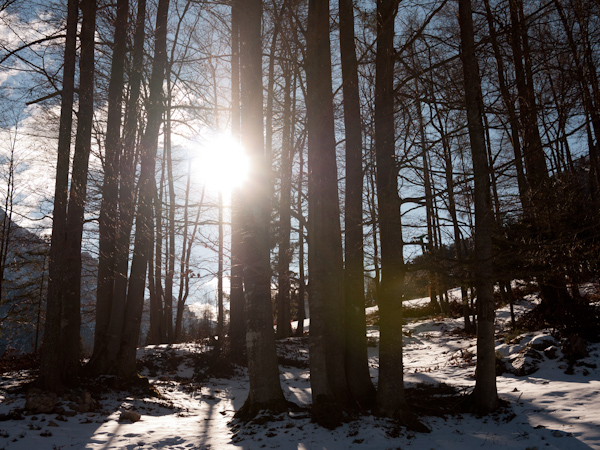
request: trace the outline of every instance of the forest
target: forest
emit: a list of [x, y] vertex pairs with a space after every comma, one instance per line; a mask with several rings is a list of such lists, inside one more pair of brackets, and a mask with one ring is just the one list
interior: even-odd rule
[[[116, 388], [140, 385], [138, 347], [206, 340], [220, 364], [239, 364], [248, 369], [247, 398], [234, 413], [239, 420], [251, 420], [267, 411], [277, 415], [298, 409], [283, 393], [276, 347], [289, 338], [308, 336], [312, 421], [334, 430], [350, 415], [370, 413], [395, 420], [412, 431], [430, 431], [406, 400], [403, 357], [404, 301], [428, 296], [424, 311], [431, 316], [459, 319], [461, 334], [476, 338], [476, 381], [459, 408], [484, 417], [506, 407], [497, 390], [496, 308], [509, 306], [511, 331], [550, 329], [555, 337], [573, 344], [599, 341], [598, 299], [579, 288], [598, 282], [600, 247], [600, 3], [596, 0], [373, 0], [244, 0], [0, 0], [0, 201], [0, 326], [3, 337], [19, 326], [35, 330], [36, 390], [64, 395], [92, 379], [108, 376]], [[209, 297], [214, 306], [214, 326], [202, 334], [185, 320], [190, 308]], [[377, 383], [370, 374], [367, 307], [377, 306], [378, 350]], [[515, 280], [535, 287], [541, 301], [523, 317], [513, 311], [521, 296]], [[84, 327], [94, 331], [89, 351], [84, 348]]]

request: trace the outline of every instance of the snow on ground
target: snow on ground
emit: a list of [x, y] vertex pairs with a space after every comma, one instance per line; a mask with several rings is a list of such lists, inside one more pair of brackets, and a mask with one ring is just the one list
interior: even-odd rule
[[[135, 397], [125, 392], [100, 397], [101, 411], [71, 416], [52, 414], [23, 415], [21, 420], [5, 420], [25, 405], [24, 395], [12, 389], [26, 378], [27, 373], [5, 373], [0, 380], [0, 449], [87, 449], [94, 450], [117, 449], [210, 449], [214, 450], [275, 448], [303, 450], [394, 449], [466, 449], [486, 447], [505, 449], [600, 449], [600, 410], [597, 406], [600, 390], [599, 370], [596, 365], [600, 359], [600, 344], [589, 345], [589, 356], [573, 368], [573, 375], [566, 375], [567, 363], [561, 359], [560, 349], [555, 360], [542, 356], [538, 372], [520, 377], [506, 372], [496, 380], [500, 397], [509, 402], [509, 406], [491, 417], [479, 418], [469, 414], [457, 414], [444, 417], [420, 417], [433, 432], [426, 434], [412, 433], [389, 420], [367, 416], [346, 423], [334, 430], [327, 430], [312, 423], [306, 412], [257, 419], [247, 424], [236, 423], [232, 415], [246, 400], [248, 385], [247, 373], [241, 368], [232, 379], [209, 378], [204, 381], [195, 381], [200, 353], [207, 351], [205, 344], [184, 344], [173, 346], [153, 346], [140, 349], [138, 356], [146, 361], [144, 373], [162, 397]], [[474, 386], [475, 340], [451, 331], [461, 326], [461, 319], [414, 320], [404, 328], [405, 381], [408, 389], [423, 383], [432, 384], [444, 383], [468, 391]], [[291, 338], [279, 343], [281, 379], [286, 398], [302, 406], [310, 405], [307, 338]], [[528, 343], [551, 339], [548, 333], [538, 332], [522, 336], [509, 344], [498, 338], [496, 349], [510, 361], [528, 348]], [[120, 412], [133, 409], [142, 415], [139, 422], [119, 421]], [[369, 347], [369, 359], [373, 380], [377, 381], [377, 347]], [[531, 308], [536, 299], [529, 295], [515, 306], [516, 312], [521, 313]], [[498, 327], [509, 321], [508, 309], [498, 310]], [[370, 342], [376, 342], [379, 330], [369, 326]]]

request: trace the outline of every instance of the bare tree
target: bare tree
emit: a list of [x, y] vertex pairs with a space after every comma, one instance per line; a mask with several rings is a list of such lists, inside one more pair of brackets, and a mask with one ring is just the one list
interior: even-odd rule
[[335, 146], [329, 30], [329, 6], [326, 2], [310, 0], [309, 5], [307, 33], [307, 55], [306, 59], [308, 154], [309, 244], [309, 296], [311, 321], [310, 340], [310, 362], [313, 405], [313, 417], [317, 422], [334, 427], [340, 419], [343, 409], [349, 406], [350, 397], [345, 371], [343, 316], [343, 268]]
[[99, 245], [96, 320], [94, 343], [95, 349], [106, 345], [108, 330], [113, 302], [113, 296], [115, 280], [116, 243], [118, 227], [119, 175], [119, 167], [121, 155], [121, 138], [122, 106], [124, 79], [124, 66], [125, 62], [129, 11], [129, 0], [119, 0], [117, 4], [117, 12], [114, 29], [112, 62], [108, 96], [108, 111], [105, 150], [104, 179], [99, 220]]
[[393, 82], [394, 66], [394, 22], [398, 8], [399, 0], [377, 0], [377, 40], [375, 102], [375, 142], [377, 177], [376, 176], [379, 214], [381, 249], [381, 291], [378, 299], [380, 314], [380, 370], [377, 397], [377, 407], [380, 414], [391, 417], [398, 417], [408, 424], [411, 420], [404, 392], [402, 350], [402, 305], [405, 270], [403, 259], [402, 229], [400, 211], [400, 201], [398, 193], [398, 171], [395, 154], [395, 136]]
[[[87, 186], [88, 164], [91, 145], [91, 135], [94, 106], [94, 40], [96, 16], [96, 1], [86, 0], [81, 3], [82, 18], [81, 33], [81, 55], [79, 61], [80, 81], [79, 94], [79, 110], [70, 188], [67, 203], [66, 190], [68, 175], [70, 136], [70, 130], [64, 130], [63, 141], [64, 148], [59, 146], [59, 161], [57, 169], [56, 196], [55, 201], [56, 221], [53, 225], [53, 233], [56, 226], [56, 236], [51, 247], [62, 246], [51, 253], [50, 263], [52, 267], [47, 308], [44, 356], [41, 363], [40, 386], [50, 390], [61, 390], [64, 385], [72, 385], [76, 383], [79, 372], [79, 337], [81, 320], [80, 305], [81, 270], [81, 247]], [[69, 66], [69, 72], [65, 79], [70, 91], [72, 60], [77, 56], [69, 36], [65, 52], [65, 66]], [[68, 13], [72, 26], [76, 27], [76, 12], [71, 12], [71, 4]], [[67, 99], [63, 106], [72, 108], [72, 99]], [[65, 118], [65, 122], [70, 123], [70, 119]]]
[[154, 59], [149, 87], [149, 94], [146, 129], [141, 141], [141, 157], [140, 180], [138, 207], [136, 215], [136, 229], [134, 251], [131, 267], [125, 312], [126, 321], [123, 328], [119, 353], [119, 362], [118, 373], [121, 378], [128, 379], [136, 373], [135, 362], [135, 354], [139, 336], [146, 280], [149, 251], [152, 244], [150, 228], [152, 227], [152, 201], [154, 194], [155, 178], [155, 166], [159, 132], [164, 108], [163, 99], [163, 84], [167, 60], [166, 43], [169, 0], [159, 0], [157, 12], [155, 38]]
[[496, 369], [494, 327], [495, 313], [493, 291], [493, 260], [492, 233], [494, 225], [494, 215], [491, 202], [490, 182], [483, 119], [483, 103], [480, 78], [475, 46], [471, 5], [471, 0], [459, 0], [459, 19], [462, 49], [461, 56], [463, 64], [465, 98], [472, 157], [475, 189], [475, 243], [476, 273], [475, 284], [477, 291], [477, 370], [476, 385], [473, 393], [474, 409], [478, 414], [485, 415], [494, 411], [499, 405], [496, 384]]
[[246, 296], [246, 342], [250, 388], [248, 398], [236, 415], [240, 417], [253, 417], [262, 410], [281, 411], [287, 410], [287, 404], [281, 388], [275, 348], [275, 338], [272, 325], [272, 307], [270, 295], [270, 252], [268, 227], [270, 218], [270, 167], [266, 156], [263, 133], [262, 54], [261, 36], [262, 4], [261, 0], [246, 0], [240, 7], [240, 13], [244, 20], [240, 25], [240, 47], [241, 113], [241, 141], [249, 155], [250, 167], [247, 189], [243, 199], [244, 273], [244, 285]]
[[355, 400], [363, 407], [373, 406], [377, 394], [370, 378], [368, 363], [366, 331], [364, 280], [363, 222], [362, 218], [363, 208], [363, 173], [362, 128], [359, 93], [358, 66], [355, 47], [354, 16], [352, 0], [339, 0], [340, 22], [340, 46], [342, 66], [344, 104], [344, 118], [346, 142], [345, 238], [345, 268], [344, 272], [346, 371], [350, 389]]
[[68, 192], [71, 137], [73, 103], [74, 95], [74, 81], [76, 66], [76, 49], [78, 18], [78, 1], [70, 0], [68, 4], [67, 19], [67, 33], [65, 43], [60, 125], [58, 141], [58, 157], [56, 174], [51, 245], [49, 260], [49, 278], [54, 282], [49, 282], [47, 302], [46, 321], [44, 329], [44, 341], [46, 345], [46, 349], [41, 359], [41, 377], [40, 384], [46, 389], [60, 389], [64, 383], [61, 364], [59, 356], [61, 351], [60, 344], [62, 305], [62, 277], [65, 270], [61, 264], [65, 250], [65, 238]]

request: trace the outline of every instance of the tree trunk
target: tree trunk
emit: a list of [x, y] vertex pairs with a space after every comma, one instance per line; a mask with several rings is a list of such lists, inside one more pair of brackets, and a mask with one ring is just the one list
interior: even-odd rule
[[[231, 343], [231, 349], [234, 354], [241, 353], [245, 340], [245, 303], [243, 285], [243, 266], [242, 262], [243, 242], [241, 231], [241, 207], [242, 209], [240, 189], [236, 189], [232, 192], [231, 221], [231, 239], [230, 308], [229, 336]], [[232, 134], [238, 140], [240, 136], [240, 61], [239, 48], [240, 6], [238, 1], [233, 1], [231, 5], [232, 25], [232, 46], [231, 69], [232, 97], [231, 101], [232, 115]]]
[[44, 330], [44, 351], [41, 356], [40, 375], [39, 383], [43, 389], [52, 390], [62, 390], [64, 382], [60, 360], [62, 349], [60, 340], [62, 313], [62, 299], [64, 272], [63, 260], [65, 251], [66, 227], [72, 119], [74, 91], [74, 82], [76, 63], [76, 49], [78, 18], [78, 0], [69, 0], [68, 4], [62, 92], [60, 124], [58, 142], [58, 156], [56, 174], [52, 232], [49, 262], [49, 275], [47, 301], [46, 320]]
[[547, 168], [537, 121], [537, 109], [529, 57], [528, 39], [526, 25], [522, 22], [523, 6], [522, 0], [509, 0], [511, 22], [512, 28], [512, 45], [519, 104], [521, 112], [521, 122], [523, 134], [523, 152], [529, 185], [531, 191], [530, 195], [534, 205], [543, 203], [543, 186], [548, 178]]
[[217, 300], [218, 312], [216, 333], [218, 337], [218, 345], [220, 346], [224, 335], [223, 331], [224, 325], [223, 285], [224, 257], [223, 249], [224, 251], [224, 235], [223, 212], [223, 202], [222, 193], [220, 191], [218, 197], [218, 258], [217, 281]]
[[96, 10], [96, 0], [86, 0], [81, 2], [82, 20], [80, 35], [81, 56], [79, 62], [80, 79], [79, 96], [79, 109], [67, 215], [65, 247], [66, 251], [63, 262], [65, 269], [64, 280], [65, 286], [62, 309], [63, 313], [61, 344], [65, 357], [63, 365], [64, 374], [63, 379], [69, 384], [75, 384], [79, 371], [80, 335], [81, 315], [80, 311], [81, 297], [81, 248], [87, 187], [89, 157], [91, 149], [91, 137], [94, 108], [94, 45]]
[[[421, 142], [421, 153], [423, 168], [424, 191], [426, 211], [427, 237], [428, 241], [427, 248], [427, 254], [429, 258], [430, 268], [434, 261], [435, 254], [434, 250], [438, 247], [434, 244], [434, 216], [433, 199], [429, 166], [429, 161], [421, 102], [419, 80], [415, 77], [415, 90], [416, 94], [417, 118], [419, 125], [419, 131]], [[437, 301], [438, 286], [436, 273], [431, 268], [428, 271], [429, 285], [429, 291], [430, 303], [434, 310], [446, 313], [443, 307], [443, 303]], [[417, 67], [415, 61], [414, 65]]]
[[138, 344], [144, 297], [149, 250], [152, 244], [150, 229], [152, 225], [152, 199], [155, 189], [155, 165], [159, 131], [164, 107], [163, 102], [163, 83], [167, 60], [166, 43], [169, 0], [159, 0], [156, 23], [154, 61], [152, 65], [152, 72], [149, 85], [148, 120], [146, 130], [141, 142], [141, 158], [140, 181], [138, 208], [136, 215], [136, 232], [125, 314], [126, 319], [123, 329], [119, 357], [118, 373], [120, 378], [128, 379], [136, 374], [136, 348]]
[[304, 333], [304, 322], [306, 317], [305, 304], [306, 291], [305, 276], [305, 266], [304, 262], [305, 258], [304, 243], [304, 220], [302, 204], [302, 200], [304, 173], [304, 151], [301, 146], [299, 149], [299, 171], [297, 191], [298, 191], [297, 207], [299, 220], [298, 229], [298, 284], [298, 307], [297, 320], [298, 324], [295, 335], [298, 337], [302, 337]]
[[493, 290], [492, 232], [494, 224], [494, 217], [491, 203], [490, 182], [483, 122], [483, 103], [479, 71], [475, 48], [471, 4], [471, 0], [459, 0], [459, 19], [462, 49], [461, 56], [463, 65], [465, 96], [469, 134], [471, 145], [475, 190], [475, 262], [477, 298], [477, 366], [476, 385], [473, 393], [474, 409], [477, 414], [486, 415], [498, 408], [499, 402], [496, 386], [495, 360], [494, 321], [495, 316]]
[[403, 259], [402, 229], [397, 177], [398, 173], [395, 150], [394, 101], [393, 87], [394, 67], [394, 22], [399, 2], [398, 0], [377, 0], [377, 40], [375, 102], [375, 130], [378, 204], [379, 214], [381, 249], [381, 292], [378, 300], [380, 315], [380, 356], [379, 379], [377, 397], [378, 413], [385, 416], [398, 418], [402, 420], [409, 415], [404, 391], [403, 378], [402, 343], [402, 305], [405, 270]]
[[[600, 114], [594, 103], [594, 96], [589, 90], [591, 86], [593, 92], [598, 89], [598, 84], [595, 66], [593, 64], [585, 67], [573, 35], [573, 31], [569, 25], [563, 8], [561, 4], [560, 0], [554, 0], [554, 4], [557, 11], [566, 34], [574, 62], [583, 100], [584, 109], [591, 119], [592, 128], [596, 139], [596, 144], [590, 139], [589, 152], [590, 156], [591, 178], [592, 184], [596, 186], [596, 190], [600, 188], [600, 151], [599, 147], [600, 137]], [[576, 18], [581, 19], [578, 13]], [[589, 58], [582, 58], [587, 61]], [[596, 101], [599, 94], [596, 94]]]
[[497, 34], [494, 23], [493, 16], [488, 0], [484, 0], [489, 33], [494, 55], [496, 61], [499, 85], [502, 98], [507, 111], [511, 134], [511, 140], [515, 157], [515, 167], [517, 175], [517, 183], [519, 191], [519, 196], [521, 203], [526, 215], [531, 214], [531, 205], [529, 195], [529, 190], [523, 167], [523, 158], [522, 154], [519, 134], [520, 126], [513, 99], [511, 96], [505, 77], [505, 72], [504, 63], [497, 39]]
[[340, 44], [342, 68], [344, 107], [344, 119], [346, 143], [345, 241], [345, 269], [344, 273], [346, 370], [349, 387], [353, 397], [362, 407], [368, 408], [374, 405], [376, 392], [371, 380], [369, 371], [366, 332], [364, 281], [363, 221], [362, 214], [363, 173], [362, 130], [359, 92], [358, 71], [355, 44], [353, 4], [351, 0], [339, 0], [340, 20]]
[[126, 302], [131, 231], [133, 226], [136, 193], [135, 184], [135, 173], [137, 149], [136, 142], [138, 123], [138, 104], [142, 76], [143, 62], [143, 51], [145, 36], [144, 30], [146, 13], [146, 0], [139, 0], [135, 28], [132, 68], [129, 83], [129, 95], [123, 128], [123, 142], [120, 162], [119, 211], [118, 230], [116, 242], [114, 290], [109, 323], [107, 340], [104, 346], [94, 348], [94, 352], [89, 364], [93, 374], [116, 373], [117, 360], [124, 320], [124, 313]]
[[[154, 195], [153, 199], [154, 211], [154, 258], [155, 260], [153, 269], [154, 273], [155, 293], [157, 301], [152, 309], [150, 309], [150, 336], [152, 336], [154, 344], [163, 343], [167, 343], [166, 318], [163, 307], [166, 303], [165, 293], [162, 282], [163, 276], [162, 272], [163, 266], [162, 261], [164, 236], [163, 231], [163, 202], [166, 154], [163, 154], [160, 173], [160, 179], [158, 187], [154, 186]], [[140, 185], [142, 183], [140, 174]]]
[[167, 78], [167, 95], [165, 113], [166, 117], [164, 134], [165, 136], [165, 146], [167, 169], [167, 183], [169, 194], [168, 221], [168, 237], [167, 252], [166, 256], [167, 262], [165, 282], [165, 301], [164, 314], [165, 330], [168, 343], [174, 343], [173, 314], [173, 286], [175, 271], [175, 220], [176, 198], [174, 183], [171, 138], [171, 106], [172, 100], [171, 96], [170, 69], [170, 62], [167, 66], [166, 76]]
[[272, 322], [272, 308], [270, 292], [270, 264], [269, 223], [271, 210], [270, 205], [270, 167], [266, 158], [263, 131], [262, 57], [261, 36], [262, 2], [258, 0], [246, 0], [240, 7], [240, 13], [244, 20], [240, 25], [241, 91], [241, 140], [248, 153], [250, 161], [250, 171], [243, 201], [244, 225], [244, 283], [246, 295], [246, 340], [250, 388], [248, 398], [237, 414], [238, 417], [252, 418], [262, 410], [267, 410], [279, 412], [287, 410], [287, 403], [284, 398], [280, 383]]
[[4, 205], [4, 209], [2, 218], [0, 242], [0, 305], [4, 303], [3, 292], [3, 285], [5, 278], [5, 271], [7, 267], [9, 248], [11, 241], [11, 234], [14, 202], [15, 158], [15, 150], [18, 131], [18, 122], [15, 127], [14, 136], [10, 143], [10, 150], [8, 176], [6, 187], [6, 195]]
[[200, 201], [198, 207], [193, 230], [188, 239], [187, 235], [189, 195], [191, 176], [191, 162], [188, 171], [188, 185], [186, 189], [186, 200], [184, 220], [184, 227], [183, 250], [181, 259], [180, 280], [180, 284], [177, 307], [177, 312], [175, 326], [175, 341], [181, 343], [183, 326], [183, 314], [184, 306], [189, 294], [190, 266], [190, 259], [191, 253], [197, 232], [202, 208], [204, 201], [205, 188], [203, 188]]
[[349, 406], [349, 392], [345, 372], [343, 314], [343, 265], [338, 193], [332, 91], [329, 27], [329, 4], [316, 0], [309, 0], [307, 35], [306, 81], [307, 85], [308, 170], [309, 228], [309, 293], [311, 325], [309, 339], [311, 382], [314, 420], [328, 426], [335, 426], [341, 418], [342, 410]]
[[[374, 274], [375, 296], [375, 303], [378, 304], [378, 300], [380, 296], [381, 288], [381, 278], [380, 261], [378, 239], [378, 219], [376, 199], [377, 194], [375, 178], [376, 180], [376, 165], [374, 161], [369, 164], [368, 175], [368, 195], [369, 213], [372, 225], [373, 257]], [[374, 148], [370, 148], [370, 153], [374, 154], [375, 152]]]
[[290, 272], [291, 250], [290, 243], [291, 221], [291, 183], [292, 179], [293, 141], [291, 117], [292, 112], [291, 83], [292, 74], [288, 62], [283, 69], [285, 78], [283, 112], [283, 138], [281, 161], [281, 186], [279, 208], [279, 254], [278, 277], [277, 310], [277, 338], [284, 338], [291, 336], [290, 311]]
[[113, 297], [115, 278], [115, 258], [118, 221], [119, 185], [119, 168], [121, 149], [121, 128], [125, 57], [127, 52], [127, 39], [129, 8], [129, 0], [117, 0], [117, 13], [115, 22], [114, 41], [108, 97], [108, 111], [105, 150], [104, 181], [102, 191], [102, 199], [99, 218], [99, 244], [96, 319], [94, 342], [94, 348], [105, 347], [108, 336], [108, 330], [113, 302]]

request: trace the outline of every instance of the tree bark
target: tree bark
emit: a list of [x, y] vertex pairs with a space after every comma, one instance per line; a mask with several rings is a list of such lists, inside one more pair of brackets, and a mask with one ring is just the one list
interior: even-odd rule
[[309, 337], [309, 353], [314, 420], [326, 426], [338, 425], [343, 409], [348, 408], [350, 398], [345, 371], [343, 315], [344, 302], [343, 293], [343, 265], [336, 162], [329, 32], [329, 4], [318, 0], [309, 0], [307, 35], [306, 81], [307, 85], [308, 170], [309, 228], [309, 296], [311, 325]]
[[203, 188], [200, 201], [198, 207], [193, 229], [189, 238], [187, 232], [188, 218], [189, 195], [191, 180], [191, 162], [188, 171], [188, 184], [186, 190], [186, 203], [184, 211], [184, 232], [180, 270], [180, 285], [178, 297], [176, 321], [175, 324], [175, 341], [181, 343], [183, 327], [183, 314], [184, 306], [189, 294], [189, 283], [191, 274], [190, 265], [190, 261], [191, 251], [193, 247], [198, 228], [200, 216], [204, 200], [205, 189]]
[[495, 360], [494, 321], [495, 316], [493, 292], [493, 265], [492, 232], [494, 224], [494, 216], [491, 201], [489, 171], [487, 163], [487, 155], [483, 122], [483, 102], [478, 64], [475, 49], [471, 0], [459, 0], [459, 19], [461, 38], [465, 96], [469, 136], [471, 144], [475, 190], [475, 260], [478, 323], [477, 328], [477, 366], [476, 385], [473, 393], [474, 409], [477, 414], [486, 415], [498, 408], [499, 404], [496, 385]]
[[537, 122], [537, 108], [530, 64], [528, 40], [526, 25], [522, 22], [523, 8], [522, 0], [509, 0], [510, 14], [512, 29], [512, 43], [518, 99], [521, 112], [521, 122], [523, 134], [523, 153], [527, 175], [529, 183], [531, 201], [535, 204], [541, 204], [544, 196], [543, 186], [548, 179], [548, 174], [541, 139]]
[[224, 334], [224, 315], [223, 292], [224, 260], [224, 235], [223, 212], [223, 202], [222, 193], [219, 191], [218, 198], [218, 257], [217, 280], [217, 302], [218, 312], [216, 333], [218, 337], [218, 344], [220, 347]]
[[171, 106], [172, 102], [171, 93], [171, 86], [170, 79], [171, 73], [170, 62], [167, 66], [166, 76], [167, 78], [167, 95], [165, 113], [166, 117], [164, 135], [165, 133], [165, 146], [167, 169], [167, 183], [169, 195], [168, 218], [168, 240], [166, 257], [167, 261], [166, 267], [165, 288], [164, 320], [166, 327], [166, 335], [168, 343], [174, 343], [173, 312], [173, 285], [175, 273], [175, 220], [176, 198], [174, 185], [173, 164], [171, 138]]
[[146, 7], [146, 0], [139, 0], [135, 25], [135, 30], [131, 72], [129, 83], [130, 89], [123, 128], [123, 151], [120, 161], [119, 211], [118, 232], [116, 243], [114, 292], [109, 325], [106, 352], [95, 348], [90, 364], [95, 368], [96, 360], [100, 359], [97, 368], [93, 370], [98, 374], [107, 373], [115, 374], [123, 327], [127, 293], [130, 243], [135, 209], [136, 190], [135, 175], [137, 152], [136, 138], [138, 134], [139, 100], [143, 66], [143, 54], [145, 37]]
[[76, 382], [80, 366], [80, 335], [81, 315], [80, 311], [81, 297], [81, 248], [87, 187], [89, 157], [91, 149], [91, 135], [93, 122], [94, 104], [94, 44], [96, 13], [96, 0], [83, 0], [80, 5], [82, 17], [80, 37], [81, 54], [79, 62], [80, 81], [79, 94], [79, 110], [67, 214], [65, 247], [66, 251], [63, 262], [65, 269], [64, 280], [65, 286], [62, 309], [63, 314], [61, 345], [64, 356], [63, 368], [64, 372], [63, 378], [69, 385]]
[[515, 110], [514, 101], [512, 97], [506, 81], [504, 64], [497, 38], [497, 34], [494, 23], [493, 16], [488, 0], [484, 0], [490, 38], [496, 62], [500, 92], [507, 112], [511, 135], [511, 141], [515, 158], [515, 166], [517, 177], [517, 183], [519, 191], [519, 196], [521, 203], [526, 215], [531, 215], [531, 200], [529, 194], [529, 190], [523, 166], [523, 159], [519, 133], [520, 128], [518, 116]]
[[46, 314], [46, 320], [44, 330], [44, 351], [41, 356], [41, 360], [39, 384], [45, 390], [60, 390], [65, 386], [61, 371], [60, 356], [62, 350], [60, 341], [62, 310], [63, 277], [64, 273], [63, 259], [65, 251], [66, 227], [70, 156], [73, 101], [74, 95], [74, 81], [76, 65], [76, 49], [78, 18], [78, 0], [69, 0], [68, 4], [62, 92], [57, 164], [53, 213], [53, 222], [49, 263], [49, 275]]
[[248, 154], [250, 161], [250, 171], [243, 201], [244, 223], [244, 284], [246, 295], [246, 340], [250, 388], [248, 398], [237, 414], [238, 417], [253, 417], [262, 410], [267, 410], [279, 412], [287, 410], [287, 403], [284, 398], [280, 383], [275, 347], [275, 340], [272, 323], [272, 308], [270, 292], [270, 266], [269, 223], [271, 210], [270, 205], [270, 167], [266, 158], [263, 131], [262, 57], [261, 34], [262, 4], [261, 0], [246, 0], [240, 7], [241, 16], [245, 20], [240, 24], [241, 92], [241, 141]]
[[378, 413], [385, 416], [402, 418], [408, 414], [403, 382], [402, 337], [402, 305], [405, 270], [403, 255], [402, 229], [397, 177], [398, 172], [395, 149], [394, 99], [393, 90], [394, 68], [394, 21], [400, 0], [377, 0], [377, 40], [375, 102], [375, 135], [377, 175], [376, 179], [379, 215], [381, 248], [381, 291], [378, 299], [380, 315], [380, 361], [377, 400]]
[[129, 0], [118, 0], [117, 5], [112, 58], [108, 97], [108, 111], [105, 150], [104, 181], [102, 189], [102, 199], [99, 218], [99, 244], [96, 319], [94, 342], [94, 348], [106, 347], [112, 305], [115, 279], [115, 259], [118, 222], [119, 181], [119, 165], [121, 150], [121, 128], [125, 57], [127, 52], [127, 38], [129, 7]]
[[362, 215], [363, 171], [362, 131], [358, 74], [358, 63], [356, 58], [353, 5], [351, 0], [339, 0], [340, 26], [340, 43], [343, 85], [345, 138], [346, 142], [345, 242], [345, 269], [344, 274], [346, 370], [349, 387], [353, 397], [362, 407], [369, 408], [374, 405], [376, 392], [371, 380], [369, 371], [366, 332], [364, 281], [363, 219]]
[[136, 215], [136, 229], [133, 258], [131, 268], [125, 313], [126, 320], [123, 329], [119, 357], [118, 376], [123, 379], [128, 379], [134, 376], [136, 372], [136, 348], [138, 344], [144, 297], [149, 248], [152, 244], [150, 229], [152, 225], [152, 198], [154, 194], [156, 153], [163, 108], [163, 83], [167, 60], [166, 43], [169, 0], [159, 0], [156, 23], [154, 61], [152, 65], [152, 72], [149, 85], [148, 118], [147, 126], [141, 142], [141, 158], [140, 181], [138, 208]]
[[304, 322], [306, 317], [305, 304], [306, 291], [305, 276], [305, 254], [304, 245], [305, 241], [304, 236], [304, 220], [302, 202], [304, 179], [304, 151], [302, 147], [299, 148], [299, 172], [297, 189], [298, 193], [297, 204], [297, 208], [299, 220], [298, 229], [298, 279], [298, 307], [297, 319], [298, 325], [294, 336], [301, 337], [304, 335]]
[[292, 112], [292, 102], [291, 95], [292, 75], [288, 62], [283, 69], [285, 78], [283, 112], [283, 138], [280, 175], [281, 181], [279, 209], [279, 253], [277, 307], [277, 338], [283, 338], [291, 336], [290, 311], [290, 274], [291, 248], [290, 243], [291, 221], [291, 185], [292, 179], [293, 141], [291, 116]]
[[[232, 192], [231, 221], [231, 241], [230, 310], [229, 336], [231, 343], [231, 349], [234, 354], [241, 353], [245, 340], [245, 304], [243, 284], [243, 265], [242, 261], [243, 243], [241, 231], [241, 194], [238, 188]], [[231, 6], [232, 49], [231, 68], [232, 97], [231, 101], [232, 115], [232, 134], [238, 140], [240, 136], [240, 57], [239, 53], [240, 9], [239, 1], [232, 1]]]

